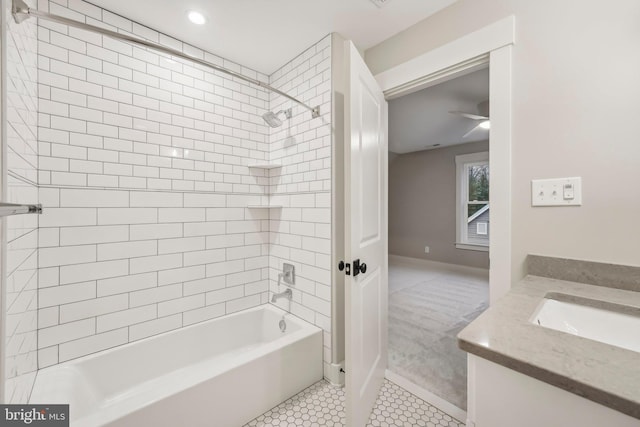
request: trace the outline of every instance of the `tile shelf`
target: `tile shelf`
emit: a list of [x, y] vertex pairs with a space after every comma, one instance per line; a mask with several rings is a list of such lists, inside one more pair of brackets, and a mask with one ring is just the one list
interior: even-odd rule
[[273, 163], [253, 163], [255, 164], [251, 164], [247, 165], [248, 168], [257, 169], [264, 169], [268, 170], [272, 169], [281, 168], [283, 164]]
[[[252, 163], [247, 165], [248, 168], [253, 169], [258, 169], [269, 170], [283, 167], [281, 163], [272, 163], [264, 162], [262, 163]], [[252, 209], [280, 209], [284, 207], [281, 205], [247, 205], [247, 208]]]

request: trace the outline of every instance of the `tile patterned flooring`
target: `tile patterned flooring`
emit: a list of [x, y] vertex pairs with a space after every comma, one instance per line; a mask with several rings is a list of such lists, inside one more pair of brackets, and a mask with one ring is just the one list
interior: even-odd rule
[[[345, 426], [344, 389], [333, 386], [326, 381], [322, 380], [250, 422], [244, 427], [266, 427], [275, 426], [282, 427], [303, 426], [307, 427], [320, 426]], [[385, 379], [367, 426], [378, 427], [396, 426], [407, 427], [419, 426], [426, 427], [464, 427], [464, 424], [391, 382]]]

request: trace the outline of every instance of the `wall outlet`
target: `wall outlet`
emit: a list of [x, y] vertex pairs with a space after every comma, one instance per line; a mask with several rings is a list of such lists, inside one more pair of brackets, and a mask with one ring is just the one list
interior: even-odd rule
[[424, 251], [426, 253], [430, 253], [430, 248], [429, 246], [425, 246]]

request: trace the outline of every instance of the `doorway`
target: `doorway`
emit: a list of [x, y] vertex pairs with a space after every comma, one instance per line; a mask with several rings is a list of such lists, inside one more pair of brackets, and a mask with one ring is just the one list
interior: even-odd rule
[[457, 334], [489, 306], [489, 240], [491, 228], [489, 194], [489, 69], [486, 63], [482, 69], [449, 75], [444, 81], [421, 90], [389, 101], [389, 345], [388, 370], [394, 375], [422, 390], [420, 394], [443, 409], [463, 415], [467, 405], [467, 370], [466, 353], [457, 348]]

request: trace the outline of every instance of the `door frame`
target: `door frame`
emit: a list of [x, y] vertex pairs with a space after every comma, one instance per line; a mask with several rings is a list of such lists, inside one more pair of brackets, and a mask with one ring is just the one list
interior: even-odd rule
[[490, 242], [490, 305], [507, 293], [517, 273], [512, 264], [511, 249], [512, 244], [511, 191], [512, 174], [511, 165], [512, 139], [512, 46], [515, 42], [515, 17], [511, 15], [485, 27], [394, 67], [375, 76], [388, 100], [414, 92], [458, 76], [462, 73], [474, 71], [490, 65], [490, 80], [491, 130], [489, 148], [492, 179], [490, 183], [491, 202], [490, 219], [492, 231]]

